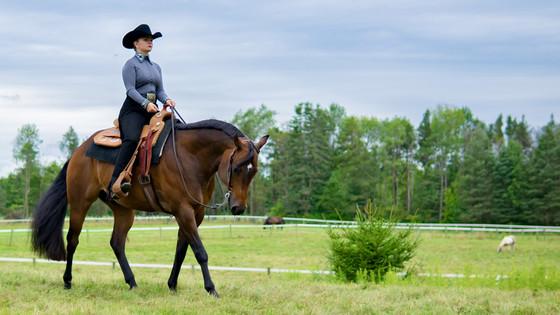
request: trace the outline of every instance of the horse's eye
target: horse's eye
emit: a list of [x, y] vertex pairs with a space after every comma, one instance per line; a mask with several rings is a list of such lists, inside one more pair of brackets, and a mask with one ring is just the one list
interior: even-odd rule
[[251, 165], [249, 165], [248, 168], [248, 173], [250, 176], [254, 176], [256, 174], [257, 170], [257, 168]]

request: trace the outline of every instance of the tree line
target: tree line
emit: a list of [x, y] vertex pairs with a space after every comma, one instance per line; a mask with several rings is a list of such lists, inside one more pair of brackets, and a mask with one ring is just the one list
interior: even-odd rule
[[259, 175], [255, 181], [252, 214], [272, 213], [281, 215], [352, 219], [357, 207], [363, 207], [370, 201], [376, 208], [385, 210], [405, 221], [560, 225], [560, 127], [553, 118], [542, 128], [532, 129], [524, 118], [499, 115], [493, 123], [487, 124], [476, 118], [469, 108], [442, 106], [426, 111], [419, 125], [414, 127], [408, 119], [400, 117], [385, 119], [347, 115], [343, 107], [335, 104], [325, 107], [308, 103], [297, 104], [294, 114], [286, 126], [278, 127], [274, 120], [274, 113], [265, 107], [237, 113], [233, 120], [251, 138], [268, 131], [271, 137]]
[[[63, 161], [55, 161], [44, 164], [40, 163], [40, 144], [42, 143], [37, 126], [33, 124], [26, 124], [19, 128], [14, 144], [13, 151], [13, 156], [18, 166], [16, 169], [4, 177], [0, 178], [0, 217], [11, 218], [25, 218], [30, 216], [42, 193], [46, 191], [58, 174], [63, 164]], [[79, 143], [78, 135], [72, 127], [69, 128], [59, 143], [59, 149], [66, 158], [70, 157], [72, 153]]]
[[[546, 125], [537, 129], [531, 128], [525, 119], [499, 115], [493, 123], [487, 124], [476, 118], [468, 107], [441, 106], [425, 111], [419, 126], [414, 126], [407, 118], [399, 117], [388, 119], [348, 115], [342, 106], [335, 104], [325, 107], [308, 103], [302, 103], [295, 106], [294, 114], [286, 124], [280, 125], [275, 118], [275, 113], [264, 105], [236, 113], [231, 122], [253, 140], [267, 132], [271, 137], [261, 156], [260, 170], [250, 188], [249, 213], [256, 215], [268, 214], [343, 219], [353, 219], [357, 207], [364, 207], [369, 201], [376, 208], [385, 210], [404, 221], [427, 222], [453, 222], [560, 225], [560, 127], [552, 116]], [[63, 162], [41, 165], [38, 161], [40, 139], [35, 125], [25, 125], [19, 130], [14, 149], [14, 157], [18, 163], [18, 168], [0, 180], [0, 216], [28, 216], [40, 196], [57, 174]], [[60, 148], [68, 157], [78, 144], [78, 138], [71, 126], [60, 142]], [[89, 213], [108, 214], [110, 209], [98, 202]], [[221, 202], [223, 192], [217, 187], [214, 198]]]

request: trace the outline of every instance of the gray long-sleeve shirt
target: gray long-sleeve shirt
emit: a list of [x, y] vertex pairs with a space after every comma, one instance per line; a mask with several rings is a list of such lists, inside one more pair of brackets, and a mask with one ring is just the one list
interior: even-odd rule
[[151, 61], [148, 56], [144, 56], [140, 54], [136, 54], [125, 63], [122, 70], [123, 79], [126, 90], [126, 94], [145, 109], [149, 102], [145, 95], [148, 93], [155, 93], [158, 100], [164, 104], [168, 97], [163, 87], [161, 69], [159, 65]]

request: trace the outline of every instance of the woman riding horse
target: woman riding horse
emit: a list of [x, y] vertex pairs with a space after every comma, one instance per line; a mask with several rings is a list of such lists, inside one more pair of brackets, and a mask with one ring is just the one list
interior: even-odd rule
[[116, 197], [114, 192], [121, 191], [126, 194], [131, 190], [131, 182], [122, 183], [120, 189], [113, 186], [115, 182], [131, 158], [137, 146], [143, 126], [149, 123], [150, 119], [158, 110], [156, 99], [168, 106], [175, 106], [175, 101], [168, 97], [163, 87], [161, 70], [160, 66], [151, 60], [149, 55], [153, 46], [153, 40], [163, 36], [160, 32], [152, 33], [149, 26], [145, 24], [141, 24], [123, 37], [122, 43], [125, 48], [135, 50], [135, 55], [126, 62], [122, 70], [122, 74], [127, 96], [120, 111], [118, 119], [122, 143], [107, 190], [100, 193], [100, 198], [105, 201], [110, 201]]
[[[116, 200], [104, 200], [111, 209], [114, 217], [114, 225], [110, 243], [124, 276], [125, 282], [132, 288], [138, 286], [125, 253], [125, 246], [128, 233], [134, 221], [135, 211], [161, 211], [174, 216], [179, 228], [173, 266], [168, 281], [169, 290], [176, 290], [178, 278], [188, 247], [192, 248], [195, 257], [200, 266], [206, 291], [213, 296], [218, 295], [208, 269], [208, 256], [198, 232], [214, 190], [216, 176], [225, 186], [228, 192], [224, 197], [233, 215], [242, 214], [246, 208], [250, 183], [257, 173], [259, 152], [268, 140], [268, 136], [262, 136], [255, 144], [233, 125], [225, 122], [211, 119], [176, 127], [164, 146], [159, 163], [151, 168], [151, 184], [162, 209], [153, 209], [140, 185], [139, 175], [131, 179], [134, 185], [129, 184], [129, 193]], [[67, 260], [63, 277], [64, 287], [68, 289], [72, 288], [72, 266], [80, 235], [87, 212], [92, 204], [100, 195], [99, 191], [105, 189], [107, 181], [114, 180], [120, 166], [114, 172], [111, 164], [88, 156], [87, 151], [94, 144], [93, 139], [97, 132], [79, 146], [65, 164], [56, 179], [38, 203], [33, 214], [32, 229], [32, 247], [39, 255], [54, 260]], [[151, 48], [151, 40], [161, 36], [160, 32], [153, 35], [147, 25], [141, 25], [123, 38], [123, 45], [128, 48], [136, 47], [136, 51], [141, 54], [128, 61], [123, 70], [127, 92], [127, 99], [123, 105], [119, 119], [121, 131], [129, 146], [134, 149], [140, 129], [149, 116], [149, 112], [157, 109], [153, 101], [144, 102], [148, 95], [141, 93], [155, 92], [158, 99], [170, 106], [176, 105], [164, 94], [159, 66], [151, 62], [147, 56]], [[68, 204], [70, 209], [66, 249], [63, 238], [63, 227]], [[127, 162], [130, 154], [122, 145], [119, 162]], [[132, 174], [140, 174], [140, 165], [135, 164]]]

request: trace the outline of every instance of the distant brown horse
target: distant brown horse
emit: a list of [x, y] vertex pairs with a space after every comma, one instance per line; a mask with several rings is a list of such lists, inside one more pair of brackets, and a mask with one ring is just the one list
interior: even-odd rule
[[[256, 144], [248, 139], [234, 126], [217, 120], [209, 120], [193, 124], [186, 130], [177, 130], [175, 134], [175, 147], [179, 160], [175, 159], [173, 142], [171, 138], [165, 146], [160, 162], [151, 169], [152, 180], [157, 196], [164, 211], [174, 216], [179, 225], [178, 238], [174, 263], [168, 282], [168, 287], [175, 292], [180, 269], [186, 255], [187, 247], [190, 245], [201, 268], [206, 291], [212, 295], [218, 297], [208, 269], [208, 256], [198, 232], [198, 227], [204, 219], [205, 205], [210, 201], [215, 185], [214, 177], [215, 173], [231, 192], [228, 198], [232, 214], [239, 215], [245, 211], [249, 184], [257, 172], [259, 151], [267, 142], [269, 136], [264, 136]], [[93, 135], [80, 146], [66, 163], [53, 184], [41, 199], [34, 212], [32, 226], [32, 244], [35, 251], [41, 255], [53, 260], [67, 260], [63, 278], [65, 288], [71, 288], [72, 272], [72, 261], [79, 241], [79, 237], [86, 214], [91, 205], [98, 197], [100, 190], [107, 186], [114, 166], [86, 156], [86, 152], [92, 143]], [[127, 196], [109, 204], [114, 216], [114, 226], [110, 243], [124, 275], [124, 279], [131, 289], [137, 286], [135, 279], [125, 255], [125, 243], [128, 232], [134, 222], [134, 210], [153, 211], [149, 206], [137, 177], [134, 176], [131, 193]], [[67, 204], [70, 206], [70, 224], [67, 236], [67, 251], [65, 251], [62, 231]], [[139, 174], [138, 165], [134, 170], [134, 174]]]
[[278, 216], [270, 216], [266, 218], [264, 222], [265, 228], [266, 226], [267, 225], [281, 225], [285, 224], [285, 222], [283, 218]]

